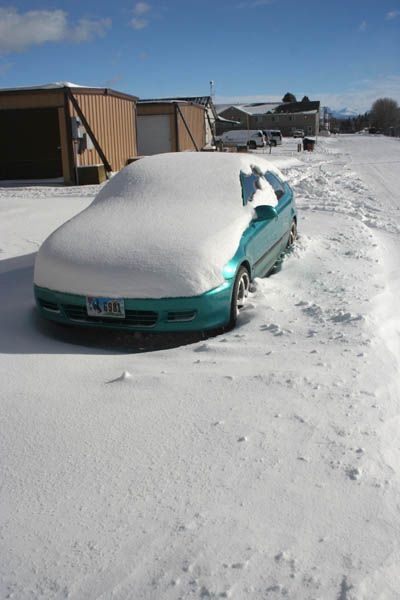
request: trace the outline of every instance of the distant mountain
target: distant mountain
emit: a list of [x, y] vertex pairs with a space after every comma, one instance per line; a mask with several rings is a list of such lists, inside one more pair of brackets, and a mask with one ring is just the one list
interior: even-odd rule
[[355, 117], [360, 113], [354, 110], [347, 107], [344, 108], [339, 110], [335, 110], [328, 108], [329, 113], [335, 118], [340, 119], [346, 119]]

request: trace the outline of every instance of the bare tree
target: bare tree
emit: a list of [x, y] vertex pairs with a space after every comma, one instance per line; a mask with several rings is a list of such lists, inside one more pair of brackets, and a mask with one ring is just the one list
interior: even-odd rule
[[373, 103], [370, 116], [371, 125], [385, 132], [399, 124], [400, 118], [400, 110], [396, 101], [390, 98], [380, 98]]

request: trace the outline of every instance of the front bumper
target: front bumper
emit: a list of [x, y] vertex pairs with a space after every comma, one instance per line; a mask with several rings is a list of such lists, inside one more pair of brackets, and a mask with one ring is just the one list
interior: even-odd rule
[[34, 285], [34, 292], [37, 308], [43, 317], [52, 321], [71, 325], [132, 331], [172, 332], [177, 331], [199, 331], [213, 329], [227, 324], [230, 319], [230, 310], [233, 284], [233, 280], [226, 282], [220, 286], [199, 296], [155, 299], [136, 299], [124, 298], [125, 308], [125, 318], [121, 319], [109, 317], [88, 317], [86, 307], [86, 296], [64, 293], [40, 287]]

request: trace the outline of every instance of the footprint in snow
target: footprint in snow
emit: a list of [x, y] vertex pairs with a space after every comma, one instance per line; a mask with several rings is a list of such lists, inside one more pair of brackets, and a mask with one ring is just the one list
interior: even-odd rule
[[315, 337], [318, 333], [318, 331], [311, 329], [309, 329], [307, 335], [307, 337]]
[[362, 469], [360, 468], [348, 468], [346, 471], [347, 476], [352, 480], [358, 480], [361, 478], [362, 474]]
[[262, 331], [267, 331], [271, 332], [274, 336], [280, 336], [284, 335], [285, 331], [286, 330], [281, 329], [279, 325], [271, 323], [272, 324], [266, 324], [261, 326], [260, 329]]
[[288, 590], [283, 586], [279, 584], [269, 586], [266, 590], [266, 591], [269, 596], [269, 592], [275, 593], [279, 593], [283, 596], [287, 596], [288, 594]]
[[343, 311], [341, 310], [330, 318], [331, 321], [338, 323], [347, 323], [353, 321], [361, 320], [364, 319], [364, 316], [360, 314], [353, 315], [352, 313]]
[[234, 569], [245, 569], [247, 565], [247, 562], [239, 562], [231, 564], [231, 568]]

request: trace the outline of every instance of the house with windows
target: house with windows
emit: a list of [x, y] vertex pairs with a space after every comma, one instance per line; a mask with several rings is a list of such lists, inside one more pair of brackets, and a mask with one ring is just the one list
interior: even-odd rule
[[259, 129], [264, 130], [279, 129], [284, 136], [291, 136], [296, 128], [304, 130], [305, 134], [314, 136], [319, 133], [320, 117], [320, 101], [307, 101], [305, 102], [296, 102], [274, 103], [270, 102], [262, 103], [237, 104], [228, 106], [227, 105], [217, 106], [217, 111], [219, 116], [231, 121], [234, 120], [239, 123], [234, 127], [221, 121], [217, 123], [217, 135], [221, 135], [225, 131], [233, 129]]

